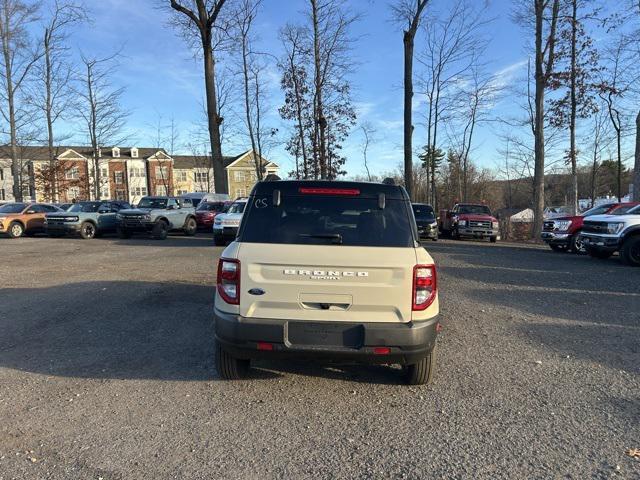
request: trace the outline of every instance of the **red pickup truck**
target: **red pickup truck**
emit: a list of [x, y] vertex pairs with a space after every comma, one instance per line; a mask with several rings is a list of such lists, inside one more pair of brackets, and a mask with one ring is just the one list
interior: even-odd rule
[[451, 210], [441, 210], [439, 223], [440, 231], [445, 235], [449, 235], [453, 238], [471, 237], [472, 238], [488, 238], [492, 243], [496, 243], [499, 233], [499, 224], [497, 219], [492, 216], [490, 209], [486, 205], [461, 203], [455, 205]]
[[639, 203], [629, 203], [610, 203], [599, 205], [588, 210], [579, 215], [573, 216], [566, 216], [545, 220], [543, 224], [543, 230], [541, 236], [542, 240], [546, 242], [553, 251], [570, 251], [574, 253], [586, 253], [585, 249], [580, 236], [582, 230], [584, 219], [589, 216], [607, 214], [624, 214]]

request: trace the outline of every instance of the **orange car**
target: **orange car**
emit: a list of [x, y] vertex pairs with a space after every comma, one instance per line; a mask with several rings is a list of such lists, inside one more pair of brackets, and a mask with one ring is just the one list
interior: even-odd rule
[[46, 213], [60, 211], [60, 209], [52, 205], [37, 203], [9, 203], [0, 207], [0, 234], [7, 234], [12, 238], [17, 238], [26, 235], [31, 235], [40, 232], [44, 232], [44, 222]]

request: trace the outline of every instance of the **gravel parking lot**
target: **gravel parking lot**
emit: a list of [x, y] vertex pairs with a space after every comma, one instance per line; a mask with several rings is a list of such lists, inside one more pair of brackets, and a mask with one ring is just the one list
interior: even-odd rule
[[443, 332], [440, 339], [437, 375], [432, 387], [401, 386], [398, 369], [389, 367], [344, 367], [264, 362], [257, 364], [250, 381], [220, 382], [214, 367], [212, 318], [214, 267], [221, 249], [213, 247], [211, 239], [201, 235], [191, 238], [176, 236], [162, 243], [145, 239], [0, 239], [2, 258], [0, 301], [0, 479], [25, 478], [139, 479], [144, 478], [509, 478], [640, 478], [640, 461], [624, 454], [627, 449], [640, 448], [640, 270], [622, 266], [617, 259], [602, 261], [516, 245], [442, 241], [424, 244], [439, 263]]

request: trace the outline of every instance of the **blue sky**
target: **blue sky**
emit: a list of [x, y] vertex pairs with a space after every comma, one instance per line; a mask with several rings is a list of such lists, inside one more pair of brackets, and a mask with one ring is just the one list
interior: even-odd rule
[[[197, 123], [202, 123], [202, 104], [204, 91], [201, 65], [174, 30], [167, 26], [167, 13], [157, 8], [161, 0], [93, 0], [88, 3], [93, 24], [77, 28], [71, 40], [74, 47], [92, 55], [105, 56], [121, 48], [122, 57], [111, 78], [114, 85], [127, 87], [122, 103], [131, 113], [128, 124], [132, 142], [140, 146], [154, 145], [158, 120], [168, 122], [173, 116], [181, 136], [181, 142], [187, 143]], [[368, 154], [373, 174], [395, 169], [402, 160], [402, 47], [401, 32], [390, 21], [389, 0], [358, 0], [351, 3], [365, 15], [354, 29], [354, 34], [360, 38], [352, 55], [357, 65], [351, 77], [354, 88], [354, 99], [360, 122], [369, 121], [377, 131]], [[510, 0], [494, 0], [488, 3], [489, 15], [497, 18], [490, 29], [491, 41], [487, 53], [488, 69], [507, 83], [523, 73], [526, 66], [521, 29], [512, 23], [509, 16], [512, 4]], [[286, 23], [299, 21], [307, 0], [265, 0], [257, 25], [262, 49], [279, 57], [281, 51], [277, 30]], [[493, 128], [485, 125], [479, 129], [473, 154], [475, 161], [483, 166], [494, 167], [497, 146]], [[360, 132], [356, 128], [345, 145], [348, 174], [363, 174]], [[276, 113], [281, 101], [276, 66], [270, 68], [269, 122], [284, 134], [285, 127]], [[294, 163], [282, 147], [274, 147], [268, 157], [289, 171]], [[225, 154], [237, 154], [248, 141], [235, 135], [225, 146]], [[425, 144], [424, 130], [418, 125], [414, 134], [414, 146]], [[416, 99], [416, 123], [425, 108], [425, 104]], [[494, 109], [508, 111], [512, 106], [510, 102], [502, 101]], [[433, 0], [432, 9], [446, 4], [447, 0]], [[80, 133], [75, 140], [83, 141]]]

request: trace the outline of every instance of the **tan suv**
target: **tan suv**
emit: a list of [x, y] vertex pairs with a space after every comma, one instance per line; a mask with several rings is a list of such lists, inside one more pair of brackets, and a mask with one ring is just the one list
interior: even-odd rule
[[44, 232], [45, 215], [48, 213], [60, 212], [60, 209], [52, 205], [36, 203], [19, 203], [9, 203], [0, 207], [0, 234], [6, 234], [12, 238], [18, 238], [24, 235], [31, 235]]
[[433, 377], [439, 311], [436, 270], [433, 259], [420, 244], [410, 200], [402, 187], [386, 184], [345, 182], [297, 181], [269, 181], [258, 183], [250, 196], [237, 237], [223, 252], [219, 261], [215, 310], [216, 358], [218, 373], [225, 379], [240, 379], [247, 371], [251, 359], [263, 357], [304, 357], [343, 363], [365, 363], [402, 364], [409, 384], [429, 383]]

